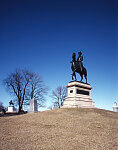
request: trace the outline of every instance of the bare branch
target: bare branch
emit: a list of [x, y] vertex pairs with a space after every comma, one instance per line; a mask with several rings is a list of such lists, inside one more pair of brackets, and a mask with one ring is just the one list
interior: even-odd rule
[[52, 91], [52, 95], [51, 96], [53, 100], [53, 104], [59, 107], [60, 108], [63, 104], [64, 100], [67, 95], [67, 88], [62, 86], [58, 86], [55, 90]]

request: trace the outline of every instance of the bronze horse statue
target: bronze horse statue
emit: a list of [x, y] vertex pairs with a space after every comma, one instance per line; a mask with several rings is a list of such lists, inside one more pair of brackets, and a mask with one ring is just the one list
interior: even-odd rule
[[73, 75], [75, 78], [75, 82], [77, 80], [76, 77], [76, 72], [80, 74], [81, 78], [81, 83], [83, 79], [83, 74], [86, 80], [86, 84], [87, 82], [87, 72], [86, 68], [82, 65], [82, 70], [80, 64], [80, 63], [76, 61], [76, 55], [74, 52], [72, 55], [72, 62], [71, 60], [72, 65], [71, 68], [73, 72], [72, 75], [72, 81], [73, 79]]

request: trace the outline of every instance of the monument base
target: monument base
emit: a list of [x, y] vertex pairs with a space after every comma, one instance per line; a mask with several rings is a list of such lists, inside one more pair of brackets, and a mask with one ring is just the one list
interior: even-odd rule
[[65, 100], [63, 104], [62, 108], [74, 108], [78, 107], [87, 108], [93, 108], [95, 107], [95, 103], [93, 101], [91, 97], [91, 92], [92, 86], [91, 88], [90, 84], [83, 83], [83, 82], [76, 81], [72, 81], [70, 82], [69, 82], [67, 86], [68, 90], [68, 95]]
[[37, 112], [38, 112], [37, 101], [38, 100], [34, 100], [34, 98], [30, 100], [30, 107], [29, 111], [30, 113]]
[[14, 106], [9, 106], [8, 108], [8, 112], [14, 112]]

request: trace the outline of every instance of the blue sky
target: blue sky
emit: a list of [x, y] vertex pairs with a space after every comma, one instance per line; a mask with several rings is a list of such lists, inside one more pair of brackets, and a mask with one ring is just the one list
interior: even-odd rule
[[[45, 83], [50, 89], [49, 93], [46, 98], [47, 98], [47, 105], [50, 105], [51, 98], [49, 97], [51, 90], [55, 89], [58, 85], [62, 85], [66, 86], [71, 80], [71, 65], [70, 63], [73, 51], [77, 53], [81, 50], [84, 58], [83, 63], [87, 69], [88, 73], [88, 83], [90, 83], [93, 88], [92, 93], [92, 97], [95, 102], [96, 107], [101, 108], [107, 109], [111, 110], [113, 105], [114, 101], [118, 102], [118, 78], [117, 80], [118, 72], [117, 68], [118, 62], [118, 46], [117, 42], [118, 38], [118, 28], [117, 30], [118, 22], [118, 13], [117, 2], [114, 0], [71, 0], [56, 0], [30, 0], [10, 1], [6, 0], [1, 2], [0, 3], [0, 83], [0, 100], [7, 106], [9, 101], [11, 98], [8, 92], [7, 92], [2, 84], [2, 80], [11, 72], [12, 72], [17, 68], [27, 68], [35, 72], [37, 72], [42, 76]], [[78, 80], [80, 79], [77, 74]]]

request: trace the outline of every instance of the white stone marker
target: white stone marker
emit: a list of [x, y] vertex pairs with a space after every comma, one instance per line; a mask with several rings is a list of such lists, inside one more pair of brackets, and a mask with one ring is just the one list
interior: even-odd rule
[[59, 107], [57, 106], [52, 106], [52, 109], [59, 109]]
[[118, 106], [116, 102], [114, 102], [113, 109], [114, 112], [118, 112]]
[[9, 106], [8, 108], [8, 112], [14, 112], [14, 106]]
[[69, 82], [67, 86], [68, 90], [68, 95], [65, 100], [63, 105], [62, 108], [73, 108], [77, 107], [88, 108], [94, 108], [95, 106], [95, 104], [91, 98], [91, 92], [92, 86], [91, 88], [90, 84], [83, 83], [83, 82], [76, 81], [73, 81]]
[[37, 100], [34, 100], [34, 98], [30, 100], [30, 107], [29, 112], [37, 112], [38, 110], [37, 104]]

